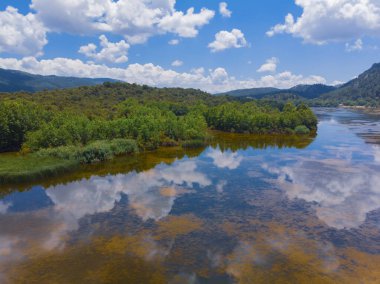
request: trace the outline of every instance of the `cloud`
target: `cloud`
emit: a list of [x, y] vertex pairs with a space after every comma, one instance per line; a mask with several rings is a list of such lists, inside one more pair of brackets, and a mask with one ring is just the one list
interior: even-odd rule
[[240, 165], [243, 159], [243, 157], [236, 152], [226, 151], [222, 152], [219, 148], [215, 149], [211, 149], [207, 155], [206, 156], [212, 159], [213, 159], [213, 164], [219, 168], [224, 169], [222, 168], [226, 168], [232, 170], [237, 169]]
[[173, 61], [171, 65], [174, 67], [179, 67], [183, 65], [183, 62], [179, 60], [174, 60], [176, 61]]
[[172, 15], [168, 15], [163, 18], [158, 25], [161, 28], [165, 31], [174, 33], [182, 37], [193, 37], [197, 36], [198, 32], [197, 28], [201, 27], [209, 23], [209, 22], [214, 16], [216, 12], [203, 8], [202, 8], [199, 14], [194, 13], [194, 8], [188, 9], [186, 14], [180, 11], [175, 11]]
[[170, 32], [182, 37], [195, 37], [198, 33], [198, 29], [207, 24], [214, 16], [215, 12], [204, 8], [201, 9], [199, 13], [195, 13], [194, 8], [190, 8], [185, 12], [175, 10], [176, 0], [162, 0], [158, 1], [140, 0], [121, 0], [117, 1], [109, 0], [79, 0], [75, 1], [57, 0], [32, 0], [31, 8], [36, 11], [36, 16], [52, 31], [83, 35], [89, 35], [103, 33], [112, 33], [118, 35], [124, 36], [130, 44], [143, 43], [150, 37], [154, 35]]
[[0, 11], [0, 53], [7, 53], [21, 55], [30, 55], [37, 56], [42, 55], [43, 47], [47, 44], [46, 29], [42, 23], [31, 13], [24, 15], [20, 14], [16, 8], [8, 6], [5, 11]]
[[173, 39], [169, 41], [168, 44], [171, 45], [177, 45], [181, 42], [177, 39]]
[[217, 52], [232, 48], [239, 48], [246, 47], [248, 44], [243, 33], [238, 29], [234, 29], [230, 32], [226, 31], [222, 31], [218, 32], [215, 36], [215, 41], [210, 43], [208, 46], [211, 50], [213, 52]]
[[225, 2], [221, 2], [219, 5], [219, 13], [224, 17], [229, 18], [231, 17], [232, 13], [228, 8], [228, 4]]
[[127, 55], [130, 45], [123, 40], [119, 42], [115, 43], [109, 42], [105, 35], [102, 35], [99, 37], [100, 41], [100, 45], [102, 48], [98, 53], [96, 44], [91, 43], [87, 45], [80, 47], [79, 52], [90, 58], [100, 62], [120, 63], [124, 63], [128, 61]]
[[264, 76], [258, 79], [237, 80], [235, 77], [229, 75], [227, 71], [223, 68], [210, 69], [207, 73], [203, 68], [194, 69], [190, 72], [180, 73], [151, 63], [145, 64], [131, 64], [124, 68], [110, 67], [89, 62], [86, 63], [77, 59], [62, 58], [46, 59], [39, 60], [33, 57], [26, 57], [21, 59], [11, 58], [0, 58], [0, 67], [6, 69], [14, 69], [37, 74], [46, 75], [68, 76], [98, 78], [110, 78], [125, 81], [131, 83], [143, 84], [160, 87], [172, 87], [197, 88], [214, 93], [237, 89], [264, 87], [270, 87], [287, 88], [292, 87], [298, 84], [306, 84], [327, 83], [323, 77], [313, 75], [311, 76], [295, 75], [288, 71], [276, 74]]
[[346, 43], [345, 48], [346, 46], [346, 51], [348, 52], [359, 51], [363, 49], [363, 41], [360, 39], [356, 40], [353, 44]]
[[296, 19], [292, 14], [288, 14], [285, 18], [285, 23], [273, 26], [267, 33], [268, 36], [273, 36], [277, 34], [286, 33], [290, 34], [296, 37], [300, 37], [306, 42], [314, 44], [323, 44], [336, 41], [345, 41], [360, 38], [364, 36], [380, 36], [380, 2], [376, 0], [295, 0], [295, 4], [302, 8], [302, 15]]
[[269, 59], [256, 71], [260, 73], [267, 72], [276, 72], [277, 68], [277, 63], [278, 65], [279, 61], [276, 57], [273, 57]]

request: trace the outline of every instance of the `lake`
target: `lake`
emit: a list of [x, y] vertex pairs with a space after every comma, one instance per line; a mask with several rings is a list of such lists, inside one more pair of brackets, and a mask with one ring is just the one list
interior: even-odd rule
[[156, 152], [121, 158], [106, 163], [84, 167], [81, 171], [33, 184], [2, 186], [0, 193], [0, 283], [380, 283], [380, 117], [341, 109], [321, 109], [314, 109], [320, 119], [317, 137], [281, 137], [218, 133], [208, 148], [184, 151], [177, 148], [164, 148]]

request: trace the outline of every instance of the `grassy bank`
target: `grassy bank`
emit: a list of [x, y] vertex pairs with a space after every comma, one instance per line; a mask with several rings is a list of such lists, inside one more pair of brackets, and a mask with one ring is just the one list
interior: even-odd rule
[[36, 155], [25, 155], [11, 154], [4, 154], [0, 155], [0, 183], [6, 184], [7, 183], [16, 183], [40, 179], [41, 178], [54, 176], [75, 169], [80, 164], [74, 160], [66, 160], [50, 157], [39, 157]]
[[77, 169], [82, 164], [88, 164], [110, 160], [116, 156], [131, 154], [139, 151], [135, 140], [123, 139], [115, 139], [108, 141], [96, 141], [82, 147], [76, 146], [65, 146], [40, 150], [34, 153], [23, 155], [14, 153], [10, 154], [4, 154], [0, 155], [0, 184], [15, 183], [20, 183], [58, 175], [67, 172]]

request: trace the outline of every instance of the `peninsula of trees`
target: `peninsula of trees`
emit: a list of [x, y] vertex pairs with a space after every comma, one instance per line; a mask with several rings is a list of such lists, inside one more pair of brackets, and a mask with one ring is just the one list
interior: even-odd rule
[[[105, 83], [97, 86], [29, 93], [0, 93], [0, 152], [19, 152], [25, 157], [47, 161], [54, 158], [58, 165], [60, 160], [71, 161], [77, 164], [106, 160], [118, 155], [134, 153], [138, 151], [153, 150], [161, 146], [174, 146], [193, 147], [205, 144], [212, 130], [231, 132], [257, 134], [279, 134], [296, 135], [314, 133], [317, 127], [317, 120], [311, 109], [302, 104], [295, 106], [291, 103], [279, 104], [275, 107], [260, 101], [241, 102], [226, 96], [214, 96], [198, 90], [171, 88], [155, 88], [124, 83]], [[7, 178], [3, 176], [3, 180], [11, 179], [11, 175], [5, 170], [3, 164], [3, 172], [9, 174]], [[49, 172], [55, 171], [48, 167]], [[2, 174], [0, 167], [0, 181]]]

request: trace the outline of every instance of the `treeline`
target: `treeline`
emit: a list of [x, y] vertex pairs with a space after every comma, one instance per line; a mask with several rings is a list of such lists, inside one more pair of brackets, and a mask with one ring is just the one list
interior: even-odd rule
[[286, 103], [282, 110], [276, 108], [266, 107], [259, 107], [256, 102], [242, 103], [226, 103], [213, 107], [206, 111], [205, 115], [208, 126], [214, 129], [229, 132], [233, 132], [259, 134], [307, 134], [311, 131], [316, 131], [317, 119], [312, 111], [306, 105], [302, 104], [296, 107], [291, 103]]
[[[305, 134], [316, 130], [317, 119], [310, 109], [302, 104], [297, 107], [289, 103], [275, 106], [262, 102], [239, 102], [227, 97], [216, 97], [197, 90], [171, 89], [161, 89], [122, 83], [106, 83], [100, 86], [42, 92], [34, 94], [21, 93], [0, 95], [0, 152], [21, 150], [23, 153], [36, 152], [46, 149], [59, 149], [55, 151], [44, 151], [45, 155], [58, 156], [73, 151], [85, 162], [92, 161], [83, 156], [94, 156], [92, 160], [102, 159], [102, 155], [106, 157], [118, 153], [117, 146], [115, 152], [105, 144], [112, 144], [111, 140], [127, 149], [123, 152], [132, 152], [138, 149], [155, 149], [161, 145], [166, 146], [183, 145], [188, 147], [202, 145], [209, 134], [207, 129], [214, 129], [229, 132], [252, 133], [292, 133]], [[78, 151], [62, 147], [78, 147]]]

